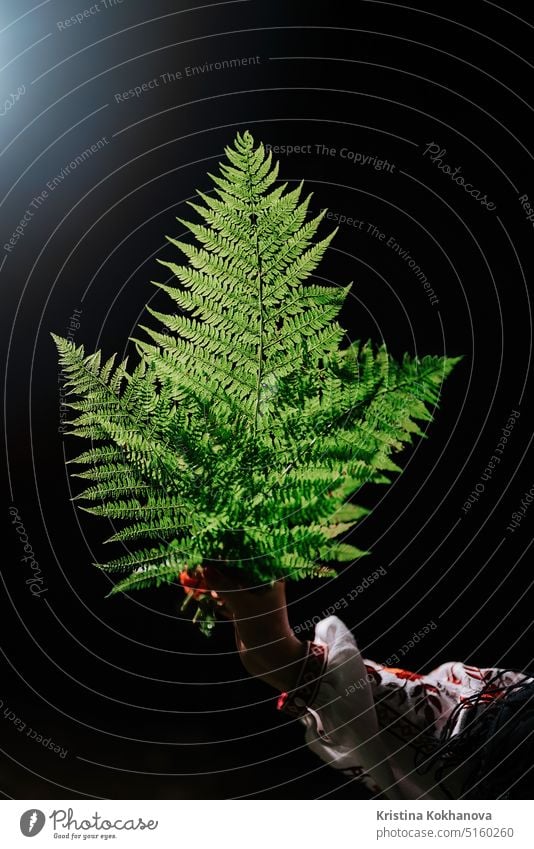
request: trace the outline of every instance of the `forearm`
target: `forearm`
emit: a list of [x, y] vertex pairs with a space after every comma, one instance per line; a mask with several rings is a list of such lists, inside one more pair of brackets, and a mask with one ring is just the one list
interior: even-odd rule
[[259, 590], [247, 590], [232, 583], [211, 566], [204, 570], [206, 585], [223, 606], [221, 610], [222, 615], [233, 619], [237, 646], [243, 664], [249, 673], [261, 679], [281, 692], [286, 692], [296, 686], [307, 652], [307, 646], [296, 637], [289, 623], [285, 594], [284, 581], [279, 580]]
[[249, 672], [281, 692], [286, 692], [295, 688], [306, 654], [306, 644], [301, 641], [291, 632], [267, 646], [263, 645], [252, 649], [247, 649], [242, 658], [244, 664]]

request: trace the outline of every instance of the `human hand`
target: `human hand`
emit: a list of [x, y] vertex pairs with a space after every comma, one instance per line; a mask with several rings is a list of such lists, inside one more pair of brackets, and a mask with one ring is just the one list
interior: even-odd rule
[[285, 583], [282, 579], [260, 588], [252, 588], [212, 567], [203, 568], [203, 582], [217, 603], [221, 614], [234, 622], [236, 644], [243, 664], [249, 673], [260, 678], [280, 691], [287, 691], [294, 688], [306, 653], [306, 645], [296, 637], [289, 624], [286, 602]]

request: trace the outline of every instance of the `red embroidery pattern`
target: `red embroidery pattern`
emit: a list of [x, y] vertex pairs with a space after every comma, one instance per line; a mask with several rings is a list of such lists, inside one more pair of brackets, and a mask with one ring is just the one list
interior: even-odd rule
[[454, 668], [455, 664], [451, 664], [450, 668], [447, 674], [447, 681], [456, 685], [461, 685], [462, 683], [461, 679], [457, 677], [457, 676], [454, 671]]
[[[495, 676], [495, 669], [488, 669], [483, 671], [475, 667], [467, 667], [464, 665], [468, 675], [485, 684], [483, 692], [477, 688], [473, 688], [478, 692], [477, 699], [477, 703], [487, 703], [499, 698], [505, 697], [506, 693], [503, 689], [503, 684], [494, 679], [493, 683], [489, 683]], [[465, 709], [475, 706], [472, 703], [473, 693], [465, 695], [460, 695], [459, 700], [463, 705]], [[471, 670], [476, 670], [475, 675]], [[479, 677], [476, 673], [480, 673]]]
[[398, 668], [388, 667], [384, 666], [383, 670], [395, 675], [397, 677], [401, 679], [417, 680], [423, 677], [423, 675], [406, 670]]
[[475, 679], [479, 681], [483, 681], [483, 676], [480, 668], [464, 664], [463, 663], [464, 669], [468, 676]]
[[443, 709], [438, 689], [434, 685], [424, 682], [413, 688], [412, 693], [417, 699], [414, 705], [414, 711], [422, 713], [426, 721], [429, 725], [434, 723], [437, 718], [442, 715]]
[[380, 685], [382, 682], [382, 678], [379, 672], [375, 667], [365, 663], [364, 664], [368, 677], [370, 676], [374, 681], [375, 685]]
[[394, 667], [381, 666], [379, 671], [366, 662], [365, 668], [372, 681], [378, 687], [384, 685], [382, 673], [387, 673], [404, 682], [402, 688], [390, 681], [385, 686], [392, 689], [395, 699], [399, 704], [403, 704], [407, 701], [408, 697], [405, 687], [408, 682], [418, 682], [410, 691], [410, 696], [415, 700], [413, 706], [416, 713], [422, 715], [427, 725], [432, 725], [443, 712], [443, 707], [438, 688], [433, 685], [422, 680], [425, 676], [421, 674]]

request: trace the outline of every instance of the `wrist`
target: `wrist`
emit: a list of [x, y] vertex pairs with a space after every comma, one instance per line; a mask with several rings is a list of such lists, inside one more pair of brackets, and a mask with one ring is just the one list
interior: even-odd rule
[[304, 662], [307, 654], [307, 646], [292, 633], [282, 639], [277, 645], [275, 654], [272, 659], [269, 672], [262, 676], [263, 679], [281, 692], [286, 692], [295, 688]]

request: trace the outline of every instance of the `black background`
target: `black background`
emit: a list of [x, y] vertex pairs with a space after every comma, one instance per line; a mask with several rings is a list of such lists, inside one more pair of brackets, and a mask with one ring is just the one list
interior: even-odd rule
[[[292, 185], [304, 177], [314, 206], [366, 222], [362, 230], [343, 224], [318, 271], [318, 280], [354, 284], [340, 320], [350, 338], [384, 340], [392, 353], [466, 355], [446, 383], [429, 435], [395, 458], [405, 470], [390, 487], [366, 487], [357, 500], [374, 509], [351, 541], [373, 552], [329, 583], [305, 582], [288, 587], [293, 626], [325, 612], [380, 566], [387, 573], [337, 613], [354, 632], [363, 655], [384, 662], [431, 621], [437, 626], [402, 659], [404, 667], [424, 671], [448, 660], [532, 670], [530, 510], [513, 533], [506, 528], [534, 481], [530, 452], [531, 324], [532, 223], [527, 221], [518, 196], [534, 193], [531, 145], [532, 24], [519, 3], [395, 3], [228, 2], [206, 5], [158, 0], [149, 4], [125, 0], [65, 29], [56, 24], [91, 5], [53, 0], [38, 5], [2, 0], [0, 102], [23, 86], [24, 94], [0, 117], [1, 243], [5, 246], [31, 202], [74, 157], [104, 136], [109, 141], [47, 194], [12, 251], [1, 250], [3, 352], [5, 361], [6, 468], [2, 619], [0, 788], [5, 798], [355, 798], [362, 792], [306, 749], [300, 724], [278, 716], [275, 692], [243, 671], [226, 621], [209, 641], [177, 613], [182, 594], [176, 587], [105, 600], [109, 580], [90, 565], [104, 557], [103, 539], [110, 535], [108, 522], [78, 511], [70, 500], [81, 482], [68, 477], [65, 460], [79, 453], [81, 442], [59, 434], [58, 364], [50, 332], [66, 335], [73, 310], [82, 310], [75, 339], [89, 351], [124, 352], [147, 303], [168, 307], [149, 281], [164, 279], [155, 258], [177, 258], [163, 236], [182, 233], [176, 220], [197, 188], [207, 190], [225, 145], [247, 127], [258, 141], [274, 145], [311, 145], [310, 152], [280, 155], [281, 177]], [[7, 508], [16, 506], [41, 569], [46, 592], [34, 598], [25, 582], [31, 576]], [[520, 412], [497, 469], [468, 513], [461, 510], [493, 454], [512, 410]], [[422, 152], [432, 142], [447, 150], [442, 160], [460, 172], [497, 207], [491, 211], [457, 185]], [[369, 222], [397, 240], [427, 275], [439, 303], [431, 303], [422, 285], [398, 255], [366, 231]], [[260, 57], [257, 63], [185, 77], [185, 67], [240, 57]], [[8, 712], [69, 751], [64, 759], [18, 731]], [[115, 95], [176, 70], [184, 77], [119, 103]], [[380, 171], [340, 155], [343, 149], [387, 159], [395, 169]], [[334, 156], [317, 152], [315, 144], [335, 149]]]

